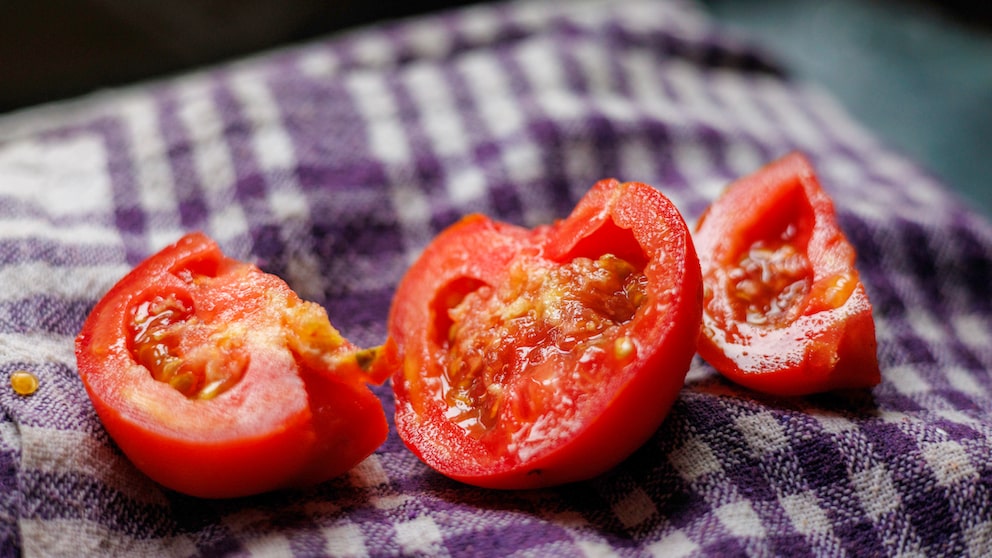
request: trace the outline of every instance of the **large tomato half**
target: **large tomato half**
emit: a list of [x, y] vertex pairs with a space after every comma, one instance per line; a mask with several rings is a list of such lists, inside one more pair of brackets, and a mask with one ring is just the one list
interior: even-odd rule
[[611, 468], [639, 447], [660, 425], [678, 394], [695, 351], [700, 321], [701, 278], [690, 234], [679, 212], [667, 198], [648, 185], [607, 180], [597, 183], [564, 221], [530, 230], [498, 222], [479, 215], [467, 217], [435, 237], [399, 284], [389, 318], [389, 331], [403, 355], [403, 368], [393, 376], [397, 431], [409, 448], [429, 466], [452, 478], [482, 487], [519, 488], [546, 486], [589, 478]]
[[200, 497], [232, 497], [322, 481], [347, 471], [375, 450], [385, 439], [388, 428], [383, 408], [365, 382], [386, 379], [378, 367], [389, 368], [378, 349], [361, 351], [343, 338], [331, 325], [322, 306], [300, 300], [282, 280], [255, 267], [226, 257], [213, 241], [201, 234], [190, 234], [141, 263], [106, 294], [90, 313], [75, 344], [79, 373], [101, 421], [114, 441], [139, 469], [166, 487]]
[[694, 240], [699, 254], [705, 288], [703, 326], [698, 349], [700, 355], [729, 379], [752, 389], [778, 395], [803, 395], [835, 389], [869, 387], [880, 382], [872, 308], [855, 266], [856, 252], [839, 227], [833, 203], [823, 190], [808, 159], [794, 152], [731, 184], [700, 218]]

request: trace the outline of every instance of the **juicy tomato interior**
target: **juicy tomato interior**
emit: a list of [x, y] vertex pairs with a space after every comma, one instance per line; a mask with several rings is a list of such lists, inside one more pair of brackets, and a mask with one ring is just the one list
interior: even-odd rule
[[[701, 256], [704, 261], [715, 261], [718, 265], [708, 266], [704, 272], [708, 288], [708, 299], [712, 300], [714, 284], [725, 290], [723, 295], [729, 307], [729, 321], [769, 328], [781, 327], [795, 320], [802, 312], [813, 283], [814, 269], [808, 254], [808, 247], [814, 218], [813, 209], [800, 187], [779, 194], [773, 210], [735, 229], [732, 223], [724, 223], [724, 231], [717, 247]], [[706, 214], [700, 225], [709, 220], [719, 220], [723, 217]]]
[[761, 241], [753, 243], [734, 268], [728, 270], [732, 290], [730, 296], [735, 309], [734, 320], [772, 327], [778, 327], [791, 321], [801, 309], [801, 302], [808, 296], [811, 284], [811, 265], [807, 257], [790, 242], [787, 236], [773, 243]]
[[112, 438], [140, 469], [164, 486], [192, 495], [212, 497], [239, 496], [322, 481], [349, 470], [384, 442], [388, 428], [380, 402], [366, 384], [383, 381], [392, 368], [388, 350], [356, 348], [331, 325], [323, 306], [302, 300], [279, 278], [226, 256], [205, 236], [193, 233], [145, 261], [112, 288], [93, 309], [77, 339], [77, 360], [82, 378], [96, 410]]
[[570, 419], [551, 410], [574, 408], [575, 400], [596, 390], [608, 370], [587, 365], [600, 353], [610, 352], [620, 362], [632, 360], [636, 349], [632, 340], [621, 331], [624, 324], [628, 324], [646, 297], [645, 275], [627, 262], [608, 253], [594, 260], [582, 256], [562, 265], [536, 257], [523, 256], [513, 260], [503, 281], [496, 285], [485, 285], [467, 294], [458, 304], [437, 315], [442, 322], [436, 329], [446, 337], [439, 339], [444, 400], [448, 407], [447, 418], [465, 429], [474, 438], [491, 441], [494, 448], [510, 447], [562, 425], [548, 423]]
[[529, 230], [471, 215], [436, 236], [399, 284], [389, 318], [390, 336], [397, 342], [404, 367], [393, 376], [397, 429], [401, 438], [425, 463], [447, 476], [482, 487], [525, 488], [559, 484], [594, 477], [628, 456], [658, 428], [678, 394], [693, 356], [700, 322], [702, 288], [698, 263], [685, 222], [670, 201], [649, 185], [604, 180], [595, 185], [566, 219]]
[[130, 325], [131, 332], [130, 347], [136, 362], [147, 368], [156, 380], [166, 383], [187, 397], [201, 399], [210, 399], [227, 390], [240, 380], [248, 366], [249, 355], [243, 346], [243, 334], [239, 335], [228, 326], [219, 327], [196, 319], [191, 302], [179, 300], [175, 294], [165, 296], [157, 295], [135, 307]]

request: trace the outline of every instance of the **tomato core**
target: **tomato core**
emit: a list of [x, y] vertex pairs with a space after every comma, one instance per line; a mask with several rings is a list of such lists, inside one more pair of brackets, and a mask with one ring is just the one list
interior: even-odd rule
[[[616, 330], [630, 321], [647, 297], [646, 277], [630, 263], [608, 253], [595, 260], [581, 256], [563, 265], [533, 257], [522, 256], [511, 263], [506, 280], [497, 286], [483, 286], [467, 294], [446, 313], [451, 321], [444, 344], [448, 359], [443, 369], [443, 395], [449, 409], [446, 417], [477, 439], [489, 436], [500, 438], [511, 437], [526, 425], [532, 425], [542, 417], [551, 415], [547, 407], [571, 407], [570, 394], [592, 393], [598, 384], [597, 378], [588, 376], [589, 370], [603, 370], [581, 365], [596, 353], [610, 352], [617, 361], [626, 362], [636, 357], [636, 344]], [[561, 370], [570, 375], [560, 378]], [[563, 360], [574, 364], [561, 366]]]

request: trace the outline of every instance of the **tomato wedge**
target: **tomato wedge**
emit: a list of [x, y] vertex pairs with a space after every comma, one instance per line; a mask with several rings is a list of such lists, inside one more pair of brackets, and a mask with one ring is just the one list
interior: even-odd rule
[[398, 285], [389, 317], [389, 334], [399, 347], [404, 366], [391, 378], [396, 399], [396, 427], [401, 438], [422, 461], [449, 478], [484, 487], [515, 489], [555, 485], [590, 478], [613, 467], [645, 442], [663, 421], [681, 388], [695, 350], [701, 316], [701, 277], [689, 230], [675, 206], [652, 186], [604, 179], [595, 185], [565, 220], [530, 230], [472, 214], [445, 230], [429, 244]]
[[284, 281], [249, 264], [226, 257], [210, 238], [194, 232], [144, 261], [114, 286], [92, 310], [75, 342], [79, 373], [96, 411], [109, 434], [136, 467], [164, 486], [194, 496], [217, 498], [250, 495], [275, 489], [314, 484], [348, 471], [385, 441], [388, 429], [383, 407], [366, 382], [383, 382], [390, 373], [390, 352], [381, 348], [362, 350], [349, 343], [332, 327], [322, 306], [300, 300]]
[[804, 395], [838, 389], [872, 387], [880, 382], [874, 322], [868, 296], [855, 267], [856, 251], [839, 227], [833, 203], [820, 184], [811, 164], [802, 154], [792, 153], [731, 184], [700, 218], [694, 239], [699, 254], [705, 288], [702, 332], [698, 349], [699, 355], [730, 380], [757, 391], [784, 396]]

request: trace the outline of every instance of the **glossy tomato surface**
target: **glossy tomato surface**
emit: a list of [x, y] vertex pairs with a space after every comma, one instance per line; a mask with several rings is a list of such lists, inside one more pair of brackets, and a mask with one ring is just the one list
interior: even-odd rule
[[139, 470], [170, 489], [200, 497], [233, 497], [319, 482], [346, 472], [376, 449], [387, 436], [387, 422], [380, 402], [365, 382], [386, 379], [380, 369], [388, 359], [380, 349], [361, 351], [336, 332], [321, 306], [301, 300], [282, 280], [255, 267], [226, 257], [209, 237], [194, 232], [144, 261], [112, 288], [93, 309], [76, 340], [77, 368], [97, 413], [111, 437]]
[[652, 186], [606, 180], [595, 185], [565, 220], [531, 230], [493, 221], [480, 215], [468, 216], [441, 233], [412, 265], [398, 287], [389, 318], [389, 332], [400, 348], [404, 366], [392, 378], [396, 401], [396, 424], [400, 437], [427, 465], [454, 479], [483, 487], [526, 488], [553, 485], [590, 478], [614, 466], [646, 441], [665, 418], [681, 387], [695, 350], [700, 321], [701, 278], [688, 228], [674, 205]]
[[729, 379], [754, 390], [779, 395], [802, 395], [838, 389], [871, 387], [880, 381], [872, 307], [855, 266], [856, 252], [839, 226], [833, 202], [824, 191], [808, 159], [794, 152], [731, 184], [700, 218], [695, 237], [705, 287], [703, 325], [698, 353]]

